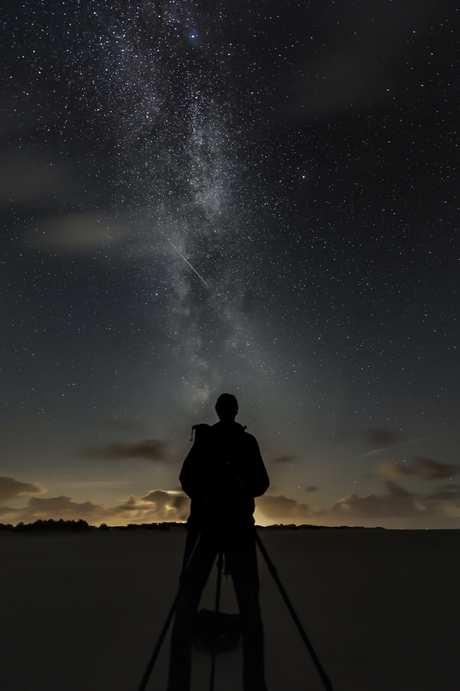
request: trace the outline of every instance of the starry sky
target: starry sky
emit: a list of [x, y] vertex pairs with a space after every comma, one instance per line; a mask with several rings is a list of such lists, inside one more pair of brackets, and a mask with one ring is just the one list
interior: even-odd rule
[[272, 482], [269, 492], [257, 501], [257, 522], [428, 528], [460, 528], [459, 335], [458, 75], [457, 10], [451, 0], [343, 0], [220, 2], [196, 1], [6, 0], [1, 46], [0, 121], [1, 286], [0, 521], [14, 523], [45, 518], [84, 519], [91, 523], [123, 524], [186, 519], [189, 505], [177, 482], [193, 424], [216, 421], [213, 405], [221, 392], [235, 393], [241, 405], [238, 420], [257, 437]]

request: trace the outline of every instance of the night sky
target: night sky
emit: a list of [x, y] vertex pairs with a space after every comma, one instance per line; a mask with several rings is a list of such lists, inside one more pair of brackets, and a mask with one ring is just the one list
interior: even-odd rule
[[7, 0], [3, 15], [0, 119], [1, 289], [0, 521], [14, 523], [42, 518], [84, 519], [91, 523], [119, 524], [186, 519], [189, 501], [180, 493], [178, 478], [193, 424], [217, 421], [213, 407], [220, 392], [235, 393], [241, 406], [238, 421], [257, 437], [272, 482], [269, 492], [257, 502], [257, 522], [428, 528], [460, 526], [459, 230], [458, 177], [458, 12], [451, 0], [382, 0], [290, 2], [95, 1]]

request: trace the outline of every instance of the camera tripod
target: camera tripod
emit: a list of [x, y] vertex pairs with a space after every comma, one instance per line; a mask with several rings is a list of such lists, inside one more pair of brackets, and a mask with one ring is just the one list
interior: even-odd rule
[[[305, 645], [320, 676], [326, 691], [333, 691], [332, 683], [326, 674], [289, 599], [285, 590], [278, 576], [277, 571], [270, 558], [255, 528], [254, 529], [255, 542], [258, 546], [270, 572], [276, 583]], [[189, 565], [192, 557], [187, 557], [195, 547], [186, 544], [183, 569], [179, 589], [175, 598], [145, 672], [138, 691], [145, 691], [151, 673], [160, 651], [176, 609], [187, 577], [187, 561]], [[215, 605], [215, 613], [219, 613], [223, 557], [223, 551], [220, 549], [217, 564], [218, 572]], [[215, 635], [212, 653], [210, 691], [213, 691], [217, 648]]]

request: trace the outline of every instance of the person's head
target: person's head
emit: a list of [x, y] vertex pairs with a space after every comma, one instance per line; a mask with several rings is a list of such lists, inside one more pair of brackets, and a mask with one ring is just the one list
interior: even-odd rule
[[234, 421], [235, 418], [238, 412], [238, 405], [236, 397], [234, 395], [226, 393], [222, 393], [217, 400], [215, 407], [216, 412], [220, 420], [227, 421]]

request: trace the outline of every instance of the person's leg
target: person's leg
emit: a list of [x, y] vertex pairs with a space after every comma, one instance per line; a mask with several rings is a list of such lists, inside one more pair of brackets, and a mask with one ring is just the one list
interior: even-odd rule
[[259, 601], [259, 583], [255, 542], [252, 541], [226, 545], [226, 555], [233, 580], [241, 618], [243, 645], [243, 683], [244, 691], [267, 691], [264, 676], [264, 650], [263, 629]]
[[218, 550], [216, 545], [200, 540], [191, 559], [183, 580], [183, 587], [176, 610], [171, 642], [168, 691], [189, 691], [191, 672], [191, 652], [194, 622], [202, 592], [207, 581]]

